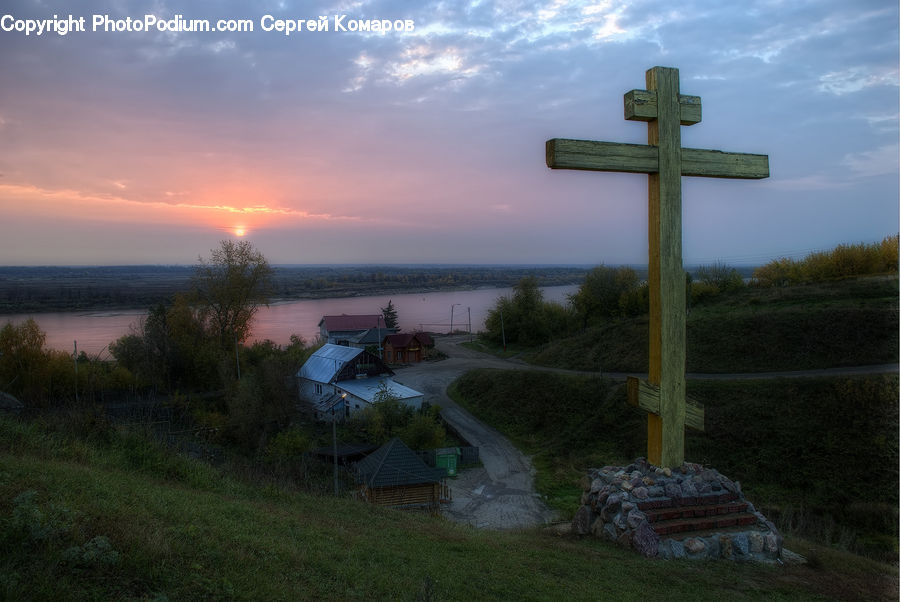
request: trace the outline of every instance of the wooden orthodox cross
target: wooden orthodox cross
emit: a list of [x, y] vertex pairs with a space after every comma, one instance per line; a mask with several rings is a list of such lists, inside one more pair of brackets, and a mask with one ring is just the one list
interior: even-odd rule
[[678, 69], [655, 67], [646, 72], [646, 90], [632, 90], [624, 95], [625, 120], [648, 121], [648, 145], [641, 145], [553, 138], [546, 142], [546, 161], [549, 168], [638, 173], [649, 175], [649, 289], [650, 297], [649, 382], [628, 379], [629, 402], [648, 411], [648, 460], [659, 467], [678, 467], [684, 460], [684, 426], [703, 429], [703, 408], [685, 397], [685, 277], [682, 265], [682, 237], [681, 176], [756, 179], [769, 177], [768, 156], [685, 148], [681, 148], [680, 125], [691, 125], [701, 121], [700, 97], [680, 95]]

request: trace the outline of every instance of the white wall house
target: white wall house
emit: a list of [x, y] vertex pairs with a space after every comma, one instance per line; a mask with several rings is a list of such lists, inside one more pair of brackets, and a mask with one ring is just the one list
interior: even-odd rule
[[361, 349], [331, 344], [326, 344], [314, 353], [303, 365], [297, 374], [299, 399], [310, 406], [318, 419], [330, 421], [332, 416], [341, 421], [375, 402], [379, 391], [385, 390], [400, 402], [417, 409], [422, 406], [423, 394], [392, 380], [393, 372], [377, 357]]

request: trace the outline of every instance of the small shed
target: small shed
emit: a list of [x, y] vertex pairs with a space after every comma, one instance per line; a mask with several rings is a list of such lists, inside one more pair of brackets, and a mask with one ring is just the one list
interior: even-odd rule
[[357, 463], [357, 482], [359, 495], [372, 504], [402, 508], [425, 508], [436, 510], [442, 502], [450, 501], [450, 492], [446, 482], [446, 470], [441, 468], [431, 468], [398, 438], [393, 438], [370, 455]]

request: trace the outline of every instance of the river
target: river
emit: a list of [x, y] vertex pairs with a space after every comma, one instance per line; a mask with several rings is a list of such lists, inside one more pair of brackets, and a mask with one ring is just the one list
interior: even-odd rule
[[[260, 309], [254, 320], [252, 339], [257, 340], [269, 339], [280, 345], [288, 344], [291, 334], [297, 334], [308, 342], [314, 341], [319, 333], [318, 324], [323, 315], [356, 314], [376, 314], [392, 300], [396, 310], [401, 331], [423, 330], [433, 332], [449, 332], [452, 321], [453, 330], [469, 330], [470, 320], [472, 333], [483, 330], [485, 317], [498, 297], [512, 295], [512, 288], [487, 289], [302, 300], [276, 303]], [[78, 350], [107, 359], [106, 346], [120, 337], [137, 329], [146, 312], [138, 310], [71, 312], [0, 315], [0, 325], [10, 322], [17, 324], [33, 317], [47, 336], [46, 347], [72, 352], [76, 341]], [[577, 285], [542, 288], [544, 300], [565, 303], [567, 296], [577, 291]]]

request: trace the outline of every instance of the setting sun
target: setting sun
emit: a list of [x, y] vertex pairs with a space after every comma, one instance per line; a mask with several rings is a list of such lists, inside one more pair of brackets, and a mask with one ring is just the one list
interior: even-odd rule
[[237, 237], [241, 237], [245, 236], [247, 230], [243, 227], [235, 227], [234, 229], [234, 233]]

